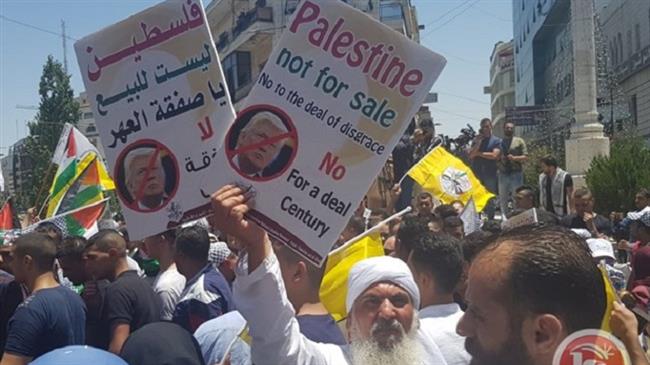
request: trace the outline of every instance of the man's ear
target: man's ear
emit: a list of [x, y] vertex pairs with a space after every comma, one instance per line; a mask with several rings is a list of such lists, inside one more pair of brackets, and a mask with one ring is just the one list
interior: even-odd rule
[[296, 282], [300, 280], [307, 280], [307, 274], [308, 276], [306, 263], [304, 261], [300, 261], [295, 267], [295, 271], [294, 271], [292, 279]]
[[32, 256], [28, 255], [24, 255], [21, 260], [22, 260], [24, 266], [27, 267], [31, 268], [31, 265], [32, 267], [34, 261]]
[[118, 250], [115, 248], [110, 248], [107, 253], [109, 254], [109, 257], [114, 258], [118, 257], [119, 255]]
[[562, 321], [554, 315], [550, 314], [544, 314], [535, 316], [529, 319], [524, 320], [522, 327], [522, 337], [527, 347], [532, 358], [544, 358], [553, 356], [557, 348], [567, 335]]

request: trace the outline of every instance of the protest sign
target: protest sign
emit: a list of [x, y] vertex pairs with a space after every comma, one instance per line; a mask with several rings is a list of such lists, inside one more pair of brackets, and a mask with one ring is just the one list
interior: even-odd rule
[[210, 214], [209, 195], [218, 188], [217, 176], [220, 172], [212, 166], [226, 132], [234, 119], [234, 110], [229, 98], [219, 60], [200, 0], [169, 0], [134, 15], [125, 20], [86, 37], [74, 44], [81, 72], [122, 208], [132, 239], [140, 239]]
[[525, 211], [502, 222], [501, 226], [503, 231], [511, 230], [519, 227], [537, 224], [539, 222], [536, 208], [532, 208]]
[[316, 264], [322, 262], [396, 144], [442, 70], [446, 61], [439, 55], [411, 41], [367, 15], [340, 1], [311, 1], [302, 1], [270, 56], [246, 101], [246, 105], [226, 135], [223, 156], [225, 181], [252, 186], [255, 192], [255, 205], [247, 217], [262, 226], [274, 237]]

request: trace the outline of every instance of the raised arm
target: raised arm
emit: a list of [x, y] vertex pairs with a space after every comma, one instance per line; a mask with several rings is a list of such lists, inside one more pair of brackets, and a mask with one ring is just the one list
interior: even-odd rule
[[245, 247], [247, 254], [241, 258], [236, 271], [237, 276], [233, 286], [233, 295], [238, 309], [249, 324], [249, 332], [253, 340], [251, 348], [252, 362], [258, 365], [273, 364], [322, 365], [343, 363], [342, 351], [337, 346], [316, 344], [306, 339], [300, 332], [293, 308], [287, 298], [278, 262], [273, 252], [270, 240], [266, 232], [254, 223], [246, 219], [245, 215], [249, 208], [247, 204], [250, 197], [242, 188], [228, 185], [212, 195], [213, 215], [213, 225], [223, 232], [237, 237]]

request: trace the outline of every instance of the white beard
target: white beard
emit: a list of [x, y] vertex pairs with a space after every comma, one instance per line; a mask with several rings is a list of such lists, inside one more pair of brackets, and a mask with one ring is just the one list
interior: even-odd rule
[[363, 339], [359, 338], [356, 323], [353, 324], [351, 328], [352, 340], [350, 345], [351, 365], [390, 365], [394, 364], [413, 365], [417, 365], [422, 364], [422, 348], [417, 336], [418, 322], [417, 318], [414, 318], [414, 322], [409, 333], [404, 333], [402, 327], [402, 339], [394, 345], [392, 349], [387, 349], [375, 341], [372, 337]]

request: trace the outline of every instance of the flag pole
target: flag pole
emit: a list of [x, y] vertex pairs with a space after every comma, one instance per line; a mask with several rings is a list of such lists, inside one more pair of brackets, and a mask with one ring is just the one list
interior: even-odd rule
[[394, 214], [378, 223], [374, 226], [349, 240], [339, 247], [331, 251], [329, 254], [333, 254], [341, 251], [345, 249], [355, 242], [372, 232], [376, 230], [381, 226], [395, 219], [403, 216], [407, 214], [412, 211], [412, 207], [409, 206], [401, 211]]
[[[44, 178], [34, 203], [34, 205], [35, 209], [38, 205], [46, 183], [49, 179], [48, 178], [51, 174], [52, 170], [55, 165], [54, 163], [50, 162], [49, 166], [44, 176]], [[47, 197], [46, 199], [43, 203], [43, 204], [39, 209], [38, 217], [40, 218], [40, 214], [47, 203], [49, 199]]]

